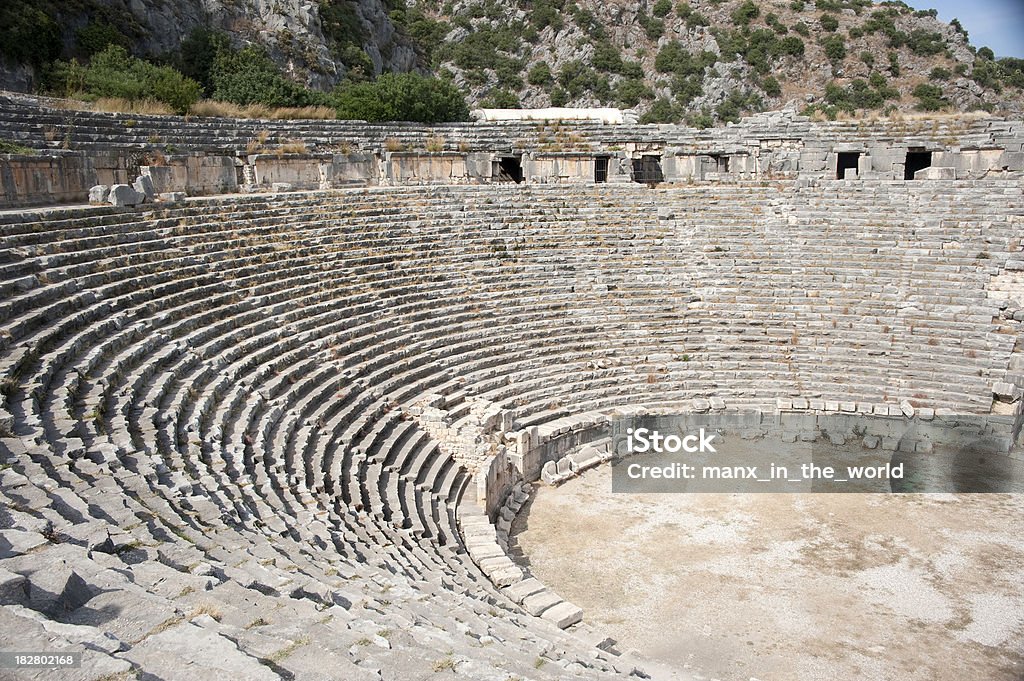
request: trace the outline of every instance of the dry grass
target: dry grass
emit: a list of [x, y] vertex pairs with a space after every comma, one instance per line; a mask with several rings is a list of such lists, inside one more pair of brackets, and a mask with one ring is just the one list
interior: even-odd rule
[[293, 107], [269, 107], [257, 104], [242, 106], [226, 102], [211, 100], [202, 100], [191, 106], [190, 115], [202, 117], [220, 117], [250, 119], [294, 120], [301, 119], [332, 120], [336, 118], [336, 110], [323, 106]]
[[212, 604], [208, 603], [202, 603], [193, 609], [188, 619], [191, 620], [202, 615], [207, 615], [219, 622], [222, 618], [222, 613], [219, 608]]
[[404, 146], [398, 138], [393, 137], [389, 137], [384, 140], [385, 149], [390, 152], [397, 152], [403, 150]]
[[61, 100], [55, 104], [56, 108], [67, 110], [89, 111], [115, 113], [126, 113], [146, 115], [174, 115], [173, 109], [165, 103], [150, 99], [140, 100], [130, 100], [119, 98], [100, 98], [93, 101], [86, 101], [80, 97], [76, 97], [68, 99]]
[[445, 139], [443, 136], [433, 135], [427, 137], [425, 141], [425, 147], [426, 151], [435, 153], [444, 151]]
[[302, 154], [307, 153], [308, 149], [306, 143], [300, 140], [288, 139], [277, 148], [277, 152], [279, 156], [285, 154]]
[[254, 139], [249, 140], [246, 147], [247, 153], [252, 154], [256, 153], [264, 148], [266, 142], [269, 138], [269, 133], [265, 130], [261, 130]]

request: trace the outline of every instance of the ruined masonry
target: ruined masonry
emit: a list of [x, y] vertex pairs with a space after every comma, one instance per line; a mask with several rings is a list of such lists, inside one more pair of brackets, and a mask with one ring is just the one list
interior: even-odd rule
[[[0, 395], [0, 638], [24, 650], [81, 651], [84, 665], [71, 676], [37, 670], [24, 677], [97, 679], [131, 671], [164, 679], [416, 679], [444, 673], [467, 679], [692, 678], [620, 650], [582, 612], [506, 555], [511, 522], [535, 489], [609, 460], [611, 435], [632, 419], [693, 415], [766, 430], [831, 414], [888, 419], [954, 426], [970, 415], [997, 452], [1016, 457], [1024, 382], [1024, 215], [1022, 123], [987, 118], [820, 124], [786, 113], [761, 115], [717, 131], [634, 125], [483, 123], [437, 126], [128, 117], [53, 109], [46, 101], [0, 97], [0, 137], [40, 150], [39, 154], [0, 156]], [[277, 153], [286, 142], [306, 153]]]

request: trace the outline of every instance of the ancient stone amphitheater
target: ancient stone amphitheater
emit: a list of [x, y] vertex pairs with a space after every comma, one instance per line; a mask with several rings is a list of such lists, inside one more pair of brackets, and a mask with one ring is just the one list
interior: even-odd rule
[[[0, 137], [37, 149], [37, 154], [0, 156], [0, 374], [4, 405], [0, 414], [0, 649], [83, 652], [78, 669], [0, 671], [18, 678], [344, 679], [689, 677], [627, 652], [504, 552], [511, 520], [537, 481], [608, 460], [610, 429], [649, 414], [698, 414], [755, 428], [829, 414], [936, 424], [976, 415], [976, 434], [1010, 457], [1019, 425], [1024, 307], [1024, 125], [992, 118], [816, 123], [792, 114], [762, 115], [724, 129], [701, 131], [675, 126], [495, 124], [421, 126], [140, 117], [78, 112], [11, 95], [0, 99]], [[95, 185], [136, 187], [112, 201]]]

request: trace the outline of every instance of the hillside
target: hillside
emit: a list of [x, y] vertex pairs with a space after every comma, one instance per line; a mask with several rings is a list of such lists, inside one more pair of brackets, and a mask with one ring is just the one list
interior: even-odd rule
[[686, 121], [703, 126], [734, 120], [746, 112], [775, 109], [789, 103], [833, 118], [845, 111], [984, 110], [1013, 116], [1024, 111], [1024, 59], [996, 59], [988, 48], [976, 49], [959, 23], [945, 24], [931, 11], [916, 11], [899, 2], [874, 4], [867, 0], [650, 0], [639, 2], [595, 0], [408, 0], [200, 0], [71, 0], [8, 0], [0, 11], [0, 86], [18, 90], [38, 89], [47, 63], [58, 58], [83, 60], [109, 43], [121, 44], [140, 57], [173, 65], [189, 63], [181, 45], [200, 28], [224, 31], [234, 46], [259, 45], [289, 79], [320, 92], [389, 71], [414, 71], [448, 78], [466, 93], [471, 106], [517, 107], [606, 105], [633, 108], [648, 122]]

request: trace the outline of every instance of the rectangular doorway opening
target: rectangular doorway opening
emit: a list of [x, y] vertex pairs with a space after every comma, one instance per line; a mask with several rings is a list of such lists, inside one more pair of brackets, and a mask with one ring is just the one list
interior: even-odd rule
[[919, 148], [908, 150], [905, 162], [905, 171], [904, 180], [913, 180], [917, 171], [931, 167], [932, 153]]
[[715, 172], [722, 174], [726, 174], [730, 172], [730, 158], [725, 155], [712, 155], [711, 157], [715, 165]]
[[852, 170], [853, 177], [858, 176], [858, 162], [862, 152], [838, 152], [837, 157], [837, 162], [836, 179], [846, 179], [847, 175], [847, 170]]
[[664, 177], [660, 161], [662, 160], [660, 156], [647, 155], [633, 161], [633, 181], [639, 183], [653, 186], [664, 181]]
[[594, 183], [602, 183], [607, 182], [609, 163], [609, 156], [597, 156], [594, 161]]
[[492, 175], [492, 179], [498, 182], [510, 182], [521, 183], [523, 180], [523, 173], [520, 157], [501, 157], [495, 164]]

